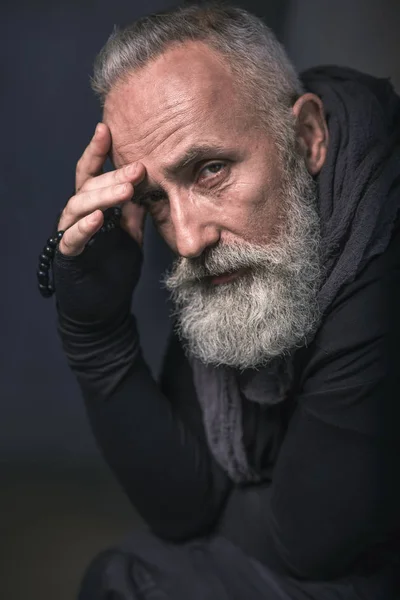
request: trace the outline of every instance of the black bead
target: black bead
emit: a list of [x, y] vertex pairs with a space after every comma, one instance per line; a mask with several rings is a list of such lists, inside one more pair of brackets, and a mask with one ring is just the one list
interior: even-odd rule
[[51, 262], [50, 258], [46, 255], [43, 252], [41, 255], [40, 253], [39, 259], [40, 263], [50, 266]]
[[46, 246], [43, 250], [43, 254], [47, 255], [49, 258], [53, 258], [55, 250], [51, 247], [50, 246]]
[[54, 249], [55, 249], [58, 243], [58, 239], [55, 237], [50, 237], [47, 241], [47, 245]]
[[42, 297], [49, 298], [54, 294], [54, 287], [49, 283], [51, 266], [57, 246], [63, 235], [64, 231], [58, 231], [56, 234], [49, 238], [46, 245], [39, 256], [39, 267], [37, 273], [37, 278], [39, 291]]
[[38, 271], [37, 274], [38, 281], [42, 284], [48, 284], [49, 279], [49, 275], [48, 272]]

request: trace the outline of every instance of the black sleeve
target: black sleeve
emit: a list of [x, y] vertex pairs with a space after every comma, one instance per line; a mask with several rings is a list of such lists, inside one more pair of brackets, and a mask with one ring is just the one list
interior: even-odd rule
[[[302, 370], [303, 377], [295, 398], [296, 406], [277, 460], [270, 486], [234, 490], [230, 501], [243, 513], [243, 522], [251, 528], [250, 538], [258, 558], [279, 572], [303, 578], [322, 579], [344, 575], [362, 559], [394, 540], [400, 531], [400, 448], [398, 431], [400, 420], [399, 338], [400, 334], [400, 246], [397, 240], [391, 247], [390, 251], [370, 263], [359, 277], [341, 293], [322, 325], [312, 346], [307, 351], [308, 359]], [[233, 535], [233, 541], [240, 543], [243, 531]]]
[[[59, 328], [69, 363], [78, 379], [83, 394], [90, 423], [98, 445], [105, 459], [135, 507], [152, 530], [161, 537], [176, 541], [207, 533], [217, 517], [229, 487], [229, 480], [212, 458], [200, 432], [178, 413], [174, 404], [163, 392], [152, 376], [140, 353], [133, 316], [108, 326], [104, 331], [100, 329], [85, 332], [81, 325], [74, 325], [61, 316]], [[183, 370], [181, 359], [172, 357], [172, 361], [178, 360], [180, 364], [176, 372], [177, 382], [188, 408], [197, 404], [193, 388], [188, 381], [189, 374]], [[132, 357], [131, 364], [127, 364], [126, 356]]]

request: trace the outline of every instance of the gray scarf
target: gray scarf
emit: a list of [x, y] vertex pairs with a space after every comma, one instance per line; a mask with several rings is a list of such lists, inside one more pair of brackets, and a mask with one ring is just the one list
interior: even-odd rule
[[[369, 260], [383, 252], [388, 245], [400, 204], [400, 99], [394, 92], [389, 80], [375, 78], [347, 68], [331, 67], [318, 67], [306, 71], [302, 77], [305, 88], [319, 96], [323, 102], [330, 135], [327, 159], [317, 179], [318, 189], [318, 207], [321, 224], [324, 279], [318, 297], [321, 314], [324, 314], [341, 288], [352, 281]], [[263, 475], [249, 461], [243, 439], [243, 427], [242, 400], [268, 405], [280, 403], [286, 399], [291, 387], [293, 372], [293, 356], [273, 360], [265, 369], [255, 371], [243, 382], [238, 372], [231, 368], [207, 366], [192, 358], [195, 387], [202, 410], [205, 429], [209, 446], [216, 460], [235, 482], [257, 482]]]

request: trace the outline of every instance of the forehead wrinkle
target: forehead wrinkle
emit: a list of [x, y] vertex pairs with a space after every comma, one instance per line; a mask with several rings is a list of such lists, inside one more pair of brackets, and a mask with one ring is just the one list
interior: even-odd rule
[[[199, 105], [192, 91], [176, 99], [166, 98], [159, 111], [154, 112], [143, 102], [140, 106], [137, 102], [129, 103], [127, 97], [128, 106], [123, 102], [125, 94], [120, 95], [121, 89], [118, 94], [111, 99], [105, 112], [105, 121], [109, 121], [110, 128], [112, 132], [114, 150], [123, 160], [126, 148], [133, 161], [142, 157], [151, 154], [157, 146], [162, 146], [173, 134], [190, 126], [194, 126], [205, 115], [209, 116], [212, 111], [209, 98], [205, 106]], [[138, 124], [135, 129], [135, 120]]]
[[146, 103], [139, 106], [131, 105], [129, 111], [129, 103], [127, 111], [127, 104], [114, 101], [108, 108], [106, 118], [109, 117], [110, 122], [114, 124], [117, 129], [123, 130], [127, 128], [132, 128], [132, 121], [138, 120], [144, 126], [143, 133], [140, 132], [140, 127], [138, 127], [139, 132], [138, 143], [143, 142], [157, 130], [170, 122], [184, 117], [189, 113], [199, 112], [195, 108], [195, 97], [180, 98], [174, 101], [166, 99], [159, 110], [155, 111], [149, 108]]
[[[187, 128], [196, 127], [200, 121], [201, 126], [197, 134], [197, 138], [204, 134], [204, 127], [214, 118], [216, 109], [221, 104], [217, 101], [222, 89], [211, 85], [202, 85], [199, 96], [195, 94], [193, 90], [189, 90], [182, 96], [173, 99], [170, 94], [164, 97], [159, 111], [152, 112], [151, 105], [147, 105], [145, 101], [139, 103], [138, 98], [131, 103], [125, 94], [115, 96], [108, 107], [108, 114], [116, 134], [112, 132], [114, 152], [123, 163], [144, 160], [155, 152], [156, 164], [159, 157], [163, 159], [162, 152], [163, 145], [168, 143], [171, 137], [182, 131], [182, 138]], [[175, 173], [179, 169], [163, 164], [166, 178]], [[179, 135], [168, 144], [174, 149], [183, 142]], [[227, 117], [225, 113], [219, 121], [225, 121]], [[236, 116], [231, 114], [229, 121]], [[135, 129], [135, 120], [138, 125]]]
[[[118, 143], [118, 147], [114, 146], [114, 150], [117, 156], [121, 158], [123, 164], [128, 164], [128, 162], [139, 161], [143, 161], [146, 157], [150, 156], [155, 149], [161, 149], [163, 145], [167, 142], [170, 137], [180, 131], [184, 132], [186, 128], [191, 127], [194, 123], [184, 123], [186, 124], [178, 123], [173, 129], [169, 131], [166, 137], [159, 143], [157, 136], [153, 143], [147, 145], [151, 147], [145, 147], [144, 139], [140, 142], [132, 141], [128, 139], [124, 142], [122, 144]], [[169, 175], [168, 167], [162, 169], [166, 175]], [[126, 146], [127, 152], [123, 153]], [[154, 134], [154, 131], [148, 135]], [[181, 140], [175, 144], [181, 143]]]
[[[189, 106], [188, 106], [178, 111], [175, 111], [175, 114], [170, 115], [170, 107], [163, 107], [163, 114], [158, 114], [157, 117], [156, 123], [153, 125], [150, 119], [147, 119], [149, 130], [144, 132], [137, 140], [137, 144], [145, 144], [147, 139], [162, 128], [167, 124], [171, 122], [175, 121], [189, 112]], [[173, 133], [179, 128], [180, 124], [177, 124], [174, 130], [169, 133]], [[185, 113], [184, 115], [181, 114]]]

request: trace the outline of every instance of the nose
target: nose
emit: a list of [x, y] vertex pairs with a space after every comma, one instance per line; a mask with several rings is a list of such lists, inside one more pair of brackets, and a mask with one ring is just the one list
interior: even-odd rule
[[186, 258], [193, 258], [201, 255], [206, 248], [217, 244], [220, 238], [220, 229], [216, 223], [212, 220], [212, 211], [209, 206], [201, 205], [192, 200], [185, 194], [170, 198], [170, 215], [174, 238], [174, 244], [179, 255]]

